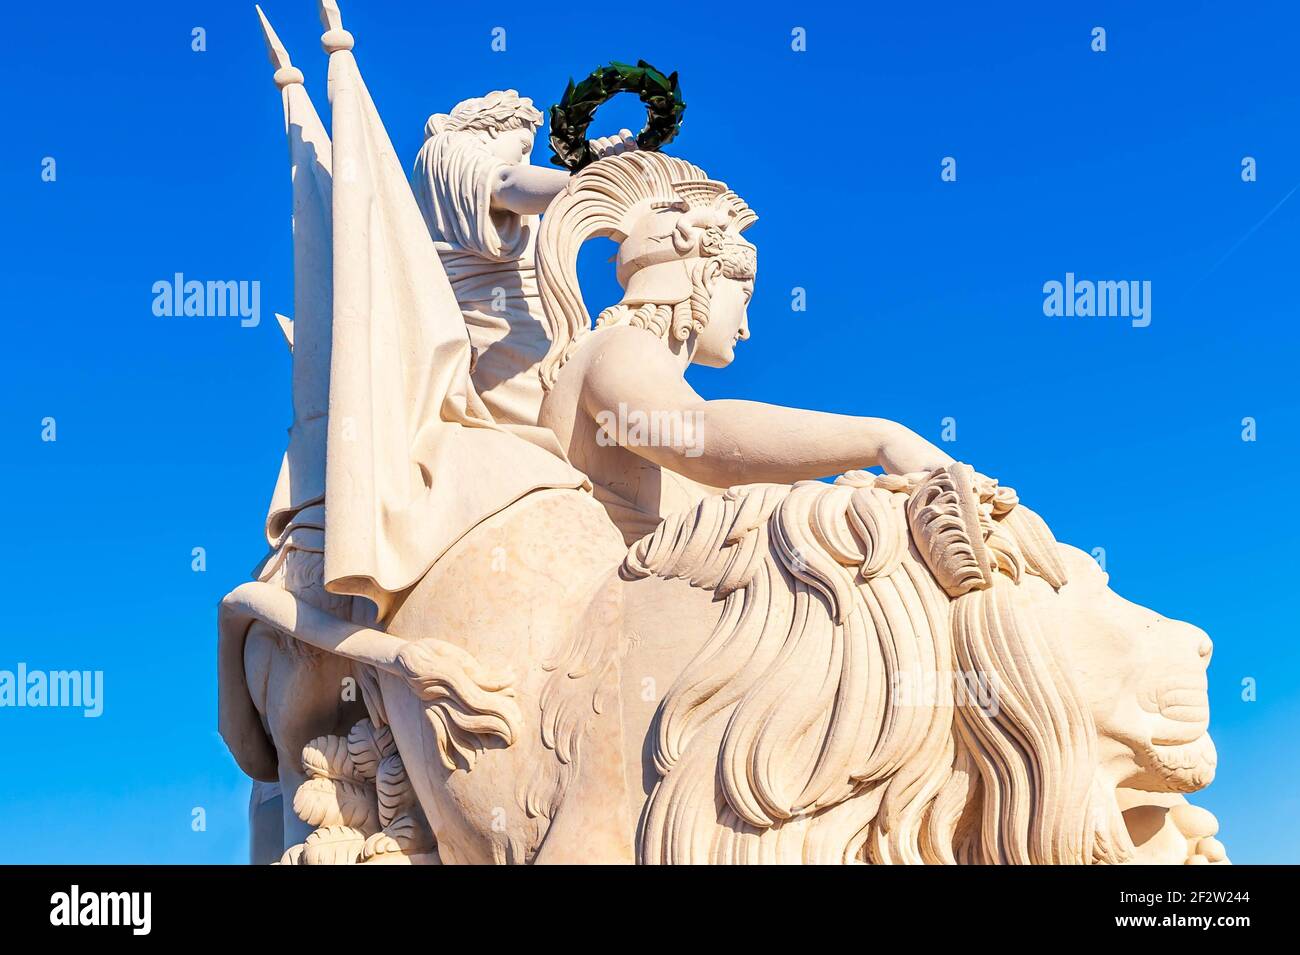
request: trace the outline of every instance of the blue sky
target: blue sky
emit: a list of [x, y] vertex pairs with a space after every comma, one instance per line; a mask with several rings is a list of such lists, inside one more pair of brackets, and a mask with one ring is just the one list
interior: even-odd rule
[[[731, 369], [691, 373], [700, 392], [896, 418], [937, 441], [945, 416], [957, 420], [951, 453], [1013, 486], [1070, 544], [1104, 550], [1113, 586], [1124, 596], [1205, 628], [1217, 643], [1209, 677], [1219, 778], [1195, 800], [1216, 813], [1235, 862], [1300, 861], [1295, 730], [1300, 721], [1292, 500], [1297, 468], [1297, 262], [1300, 197], [1282, 202], [1300, 182], [1300, 11], [1293, 2], [894, 4], [850, 12], [827, 4], [745, 4], [743, 14], [649, 17], [644, 3], [563, 13], [555, 5], [340, 2], [360, 64], [400, 155], [413, 160], [427, 115], [494, 88], [515, 87], [544, 107], [601, 62], [642, 58], [680, 75], [688, 106], [683, 133], [669, 148], [729, 182], [759, 213], [760, 273], [747, 341]], [[280, 106], [251, 4], [142, 1], [129, 6], [75, 1], [8, 9], [0, 180], [8, 224], [0, 238], [6, 340], [0, 352], [0, 521], [9, 538], [2, 564], [10, 595], [0, 632], [0, 669], [103, 669], [106, 712], [0, 709], [7, 768], [0, 776], [0, 862], [239, 862], [245, 855], [247, 785], [215, 733], [215, 604], [261, 557], [261, 526], [289, 420], [289, 357], [271, 313], [293, 309], [288, 175]], [[260, 280], [263, 322], [154, 316], [151, 285], [178, 272], [197, 279]], [[1066, 276], [1152, 282], [1152, 324], [1141, 329], [1120, 318], [1046, 318], [1042, 284]], [[312, 0], [268, 0], [265, 7], [326, 114], [321, 31]], [[584, 257], [587, 298], [594, 310], [614, 300], [614, 282], [596, 253]], [[639, 123], [639, 105], [617, 100], [596, 116], [596, 134]], [[1094, 26], [1107, 29], [1107, 52], [1089, 49]], [[957, 159], [957, 181], [940, 181], [942, 158]], [[206, 572], [191, 571], [191, 548], [206, 548]], [[791, 50], [792, 28], [807, 29], [807, 51]], [[1257, 160], [1257, 182], [1241, 181], [1245, 156]], [[793, 288], [806, 289], [807, 311], [790, 310]], [[206, 52], [191, 50], [192, 28], [206, 29]], [[40, 440], [44, 418], [56, 419], [57, 441]], [[43, 158], [56, 159], [57, 180], [41, 181]], [[496, 26], [506, 28], [506, 52], [490, 48]], [[1257, 441], [1242, 441], [1244, 417], [1256, 420]], [[206, 831], [192, 831], [194, 808], [205, 809]], [[1241, 699], [1244, 679], [1256, 681], [1256, 700]]]

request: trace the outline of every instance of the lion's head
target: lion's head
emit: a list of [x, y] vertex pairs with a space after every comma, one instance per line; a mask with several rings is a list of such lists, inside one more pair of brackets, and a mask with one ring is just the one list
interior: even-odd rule
[[1206, 632], [1187, 623], [1170, 619], [1121, 597], [1109, 588], [1107, 576], [1090, 556], [1067, 545], [1057, 545], [1070, 580], [1055, 594], [1036, 580], [1024, 581], [1025, 599], [1033, 604], [1046, 638], [1057, 642], [1071, 661], [1071, 675], [1083, 699], [1087, 700], [1100, 742], [1099, 757], [1108, 776], [1122, 786], [1154, 792], [1192, 792], [1206, 787], [1214, 778], [1216, 753], [1208, 732], [1209, 713], [1206, 672], [1213, 645]]
[[682, 578], [714, 592], [723, 605], [713, 633], [662, 700], [653, 730], [654, 760], [660, 775], [641, 822], [641, 854], [645, 861], [1085, 863], [1129, 861], [1134, 850], [1116, 799], [1117, 786], [1167, 793], [1200, 789], [1213, 777], [1215, 754], [1209, 738], [1205, 672], [1211, 645], [1205, 633], [1119, 598], [1094, 560], [1055, 541], [1044, 523], [1008, 490], [959, 464], [928, 474], [895, 477], [853, 472], [834, 484], [739, 487], [666, 521], [631, 550], [624, 575]]

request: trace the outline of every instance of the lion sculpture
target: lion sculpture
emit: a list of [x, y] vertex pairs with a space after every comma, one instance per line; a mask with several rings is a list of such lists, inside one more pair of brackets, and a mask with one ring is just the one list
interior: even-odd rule
[[[323, 839], [342, 837], [348, 861], [535, 862], [612, 861], [655, 863], [1092, 863], [1225, 861], [1212, 816], [1180, 799], [1213, 779], [1216, 753], [1207, 731], [1206, 671], [1212, 644], [1204, 632], [1121, 599], [1089, 556], [1056, 542], [1044, 522], [1009, 490], [957, 463], [933, 473], [891, 477], [851, 471], [834, 484], [746, 485], [704, 500], [638, 541], [585, 601], [585, 613], [549, 648], [526, 643], [513, 654], [482, 644], [472, 653], [433, 637], [400, 642], [375, 669], [370, 719], [392, 737], [389, 748], [405, 799], [396, 840], [386, 839], [380, 811], [352, 814], [299, 800]], [[460, 586], [452, 569], [488, 558], [497, 534], [580, 514], [589, 502], [575, 493], [527, 500], [469, 536], [409, 597], [410, 620], [425, 619], [446, 588]], [[293, 630], [289, 596], [264, 594], [263, 616]], [[328, 740], [309, 746], [308, 772], [321, 765]], [[374, 774], [356, 782], [377, 801]], [[328, 766], [311, 785], [330, 789]]]
[[[321, 2], [334, 115], [330, 140], [279, 40], [263, 21], [291, 136], [295, 213], [294, 425], [266, 529], [275, 552], [259, 576], [223, 599], [219, 631], [222, 735], [249, 776], [283, 787], [282, 823], [271, 854], [293, 863], [1025, 863], [1226, 862], [1213, 817], [1181, 798], [1211, 782], [1216, 754], [1207, 732], [1207, 635], [1118, 598], [1093, 560], [1062, 545], [1018, 497], [897, 422], [744, 401], [706, 401], [684, 380], [687, 366], [726, 367], [748, 334], [758, 248], [743, 235], [758, 216], [733, 190], [685, 159], [630, 148], [553, 184], [536, 240], [537, 291], [549, 346], [527, 391], [542, 403], [514, 423], [497, 421], [476, 392], [474, 356], [457, 294], [358, 69], [336, 2]], [[580, 248], [597, 235], [614, 240], [621, 299], [592, 322], [577, 275]], [[488, 239], [503, 222], [485, 168], [451, 205]], [[506, 180], [523, 174], [531, 127], [500, 138]], [[643, 431], [631, 419], [649, 412], [683, 427]], [[352, 676], [366, 711], [337, 690]]]

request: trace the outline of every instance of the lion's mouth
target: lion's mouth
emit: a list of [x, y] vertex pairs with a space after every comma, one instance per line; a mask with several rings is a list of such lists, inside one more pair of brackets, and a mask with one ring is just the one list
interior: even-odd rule
[[1206, 682], [1193, 675], [1180, 675], [1148, 687], [1138, 703], [1148, 716], [1145, 725], [1148, 735], [1134, 750], [1148, 777], [1140, 788], [1171, 792], [1190, 792], [1204, 787], [1213, 779], [1218, 755], [1208, 733], [1209, 705]]
[[1205, 684], [1195, 686], [1183, 686], [1164, 689], [1156, 695], [1153, 706], [1148, 708], [1156, 717], [1151, 734], [1152, 743], [1157, 746], [1175, 749], [1194, 743], [1207, 733], [1209, 721], [1209, 703]]

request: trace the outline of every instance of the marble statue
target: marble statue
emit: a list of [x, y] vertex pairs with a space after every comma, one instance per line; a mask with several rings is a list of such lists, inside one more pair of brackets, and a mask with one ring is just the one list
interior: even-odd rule
[[[219, 608], [220, 729], [234, 757], [255, 781], [252, 859], [293, 864], [610, 863], [1226, 863], [1214, 816], [1184, 799], [1214, 778], [1206, 677], [1212, 643], [1202, 631], [1121, 599], [1089, 556], [1055, 541], [1046, 523], [1010, 490], [893, 421], [699, 397], [683, 377], [690, 363], [726, 367], [745, 338], [758, 261], [748, 203], [696, 165], [639, 144], [627, 131], [592, 144], [593, 161], [572, 174], [527, 164], [541, 113], [514, 91], [497, 91], [434, 116], [408, 179], [363, 82], [335, 0], [321, 0], [333, 127], [328, 138], [286, 50], [262, 17], [289, 135], [294, 205], [293, 428], [265, 527], [270, 556]], [[577, 278], [578, 249], [597, 235], [618, 243], [614, 269], [624, 295], [591, 318]]]
[[[540, 214], [568, 184], [569, 173], [528, 164], [542, 113], [512, 89], [461, 102], [449, 113], [430, 116], [425, 130], [426, 140], [416, 160], [411, 182], [416, 198], [463, 313], [472, 348], [471, 381], [497, 423], [518, 428], [536, 426], [543, 395], [538, 366], [549, 348], [535, 270], [535, 249]], [[597, 141], [596, 148], [602, 154], [615, 155], [635, 146], [629, 131], [623, 129], [619, 136]]]

